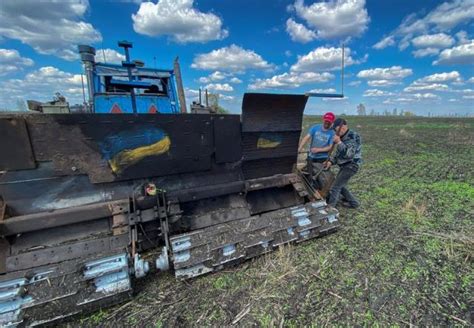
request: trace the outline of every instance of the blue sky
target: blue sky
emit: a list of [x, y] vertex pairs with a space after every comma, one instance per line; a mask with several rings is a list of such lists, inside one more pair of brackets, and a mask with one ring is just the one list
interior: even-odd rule
[[75, 52], [76, 44], [89, 44], [99, 48], [97, 60], [102, 61], [105, 53], [107, 62], [118, 62], [122, 59], [116, 41], [124, 39], [134, 42], [132, 58], [144, 60], [148, 66], [171, 68], [175, 57], [179, 55], [188, 102], [195, 99], [199, 86], [220, 94], [221, 105], [233, 112], [239, 113], [243, 92], [301, 93], [308, 92], [341, 92], [340, 75], [341, 45], [345, 44], [346, 64], [344, 92], [347, 98], [338, 100], [312, 98], [306, 109], [306, 114], [318, 114], [328, 110], [338, 113], [355, 114], [357, 104], [363, 103], [369, 111], [381, 112], [395, 108], [424, 115], [474, 114], [474, 0], [435, 1], [429, 0], [367, 1], [357, 0], [304, 1], [211, 0], [107, 1], [65, 1], [2, 0], [0, 7], [0, 108], [17, 108], [19, 101], [27, 99], [49, 100], [56, 91], [60, 91], [73, 103], [82, 102], [81, 73], [82, 68]]

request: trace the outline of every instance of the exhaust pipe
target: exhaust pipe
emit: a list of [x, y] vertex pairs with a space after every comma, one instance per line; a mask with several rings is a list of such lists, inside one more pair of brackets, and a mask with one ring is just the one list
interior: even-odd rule
[[93, 73], [95, 62], [95, 56], [96, 52], [95, 48], [90, 46], [84, 45], [79, 45], [78, 50], [85, 69], [87, 81], [88, 89], [88, 111], [94, 113], [94, 105], [93, 101], [94, 95], [94, 84]]

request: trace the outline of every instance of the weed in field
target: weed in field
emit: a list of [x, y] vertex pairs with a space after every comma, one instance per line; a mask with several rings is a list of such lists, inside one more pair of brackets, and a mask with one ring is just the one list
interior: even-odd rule
[[106, 318], [107, 313], [101, 309], [97, 312], [90, 316], [90, 320], [92, 324], [97, 325], [99, 325], [103, 323]]
[[215, 288], [219, 290], [224, 290], [229, 288], [232, 284], [232, 279], [228, 274], [220, 276], [213, 282], [214, 289]]

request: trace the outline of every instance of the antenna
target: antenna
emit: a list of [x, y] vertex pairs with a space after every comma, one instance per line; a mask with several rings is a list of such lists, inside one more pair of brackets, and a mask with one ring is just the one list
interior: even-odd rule
[[81, 80], [82, 88], [83, 98], [83, 102], [84, 106], [86, 104], [85, 89], [84, 84], [83, 75], [81, 72]]
[[345, 53], [345, 46], [343, 42], [342, 47], [342, 57], [341, 74], [341, 93], [344, 98], [344, 71]]
[[308, 92], [304, 94], [308, 97], [312, 97], [333, 98], [344, 98], [344, 66], [345, 48], [344, 44], [342, 44], [342, 48], [341, 73], [341, 93], [339, 94], [320, 93]]
[[102, 50], [104, 61], [104, 63], [106, 63], [106, 59], [105, 50], [102, 42]]

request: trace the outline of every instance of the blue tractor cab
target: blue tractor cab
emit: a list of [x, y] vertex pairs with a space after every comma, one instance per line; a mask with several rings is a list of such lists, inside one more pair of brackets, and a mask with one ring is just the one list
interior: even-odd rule
[[81, 44], [78, 48], [87, 76], [89, 100], [87, 106], [89, 111], [95, 113], [134, 113], [138, 114], [149, 113], [165, 113], [172, 114], [186, 112], [186, 106], [178, 59], [175, 60], [173, 69], [165, 69], [145, 68], [143, 62], [137, 60], [131, 61], [128, 48], [132, 48], [132, 43], [127, 41], [121, 41], [117, 44], [124, 49], [126, 59], [119, 65], [95, 62], [95, 48]]

